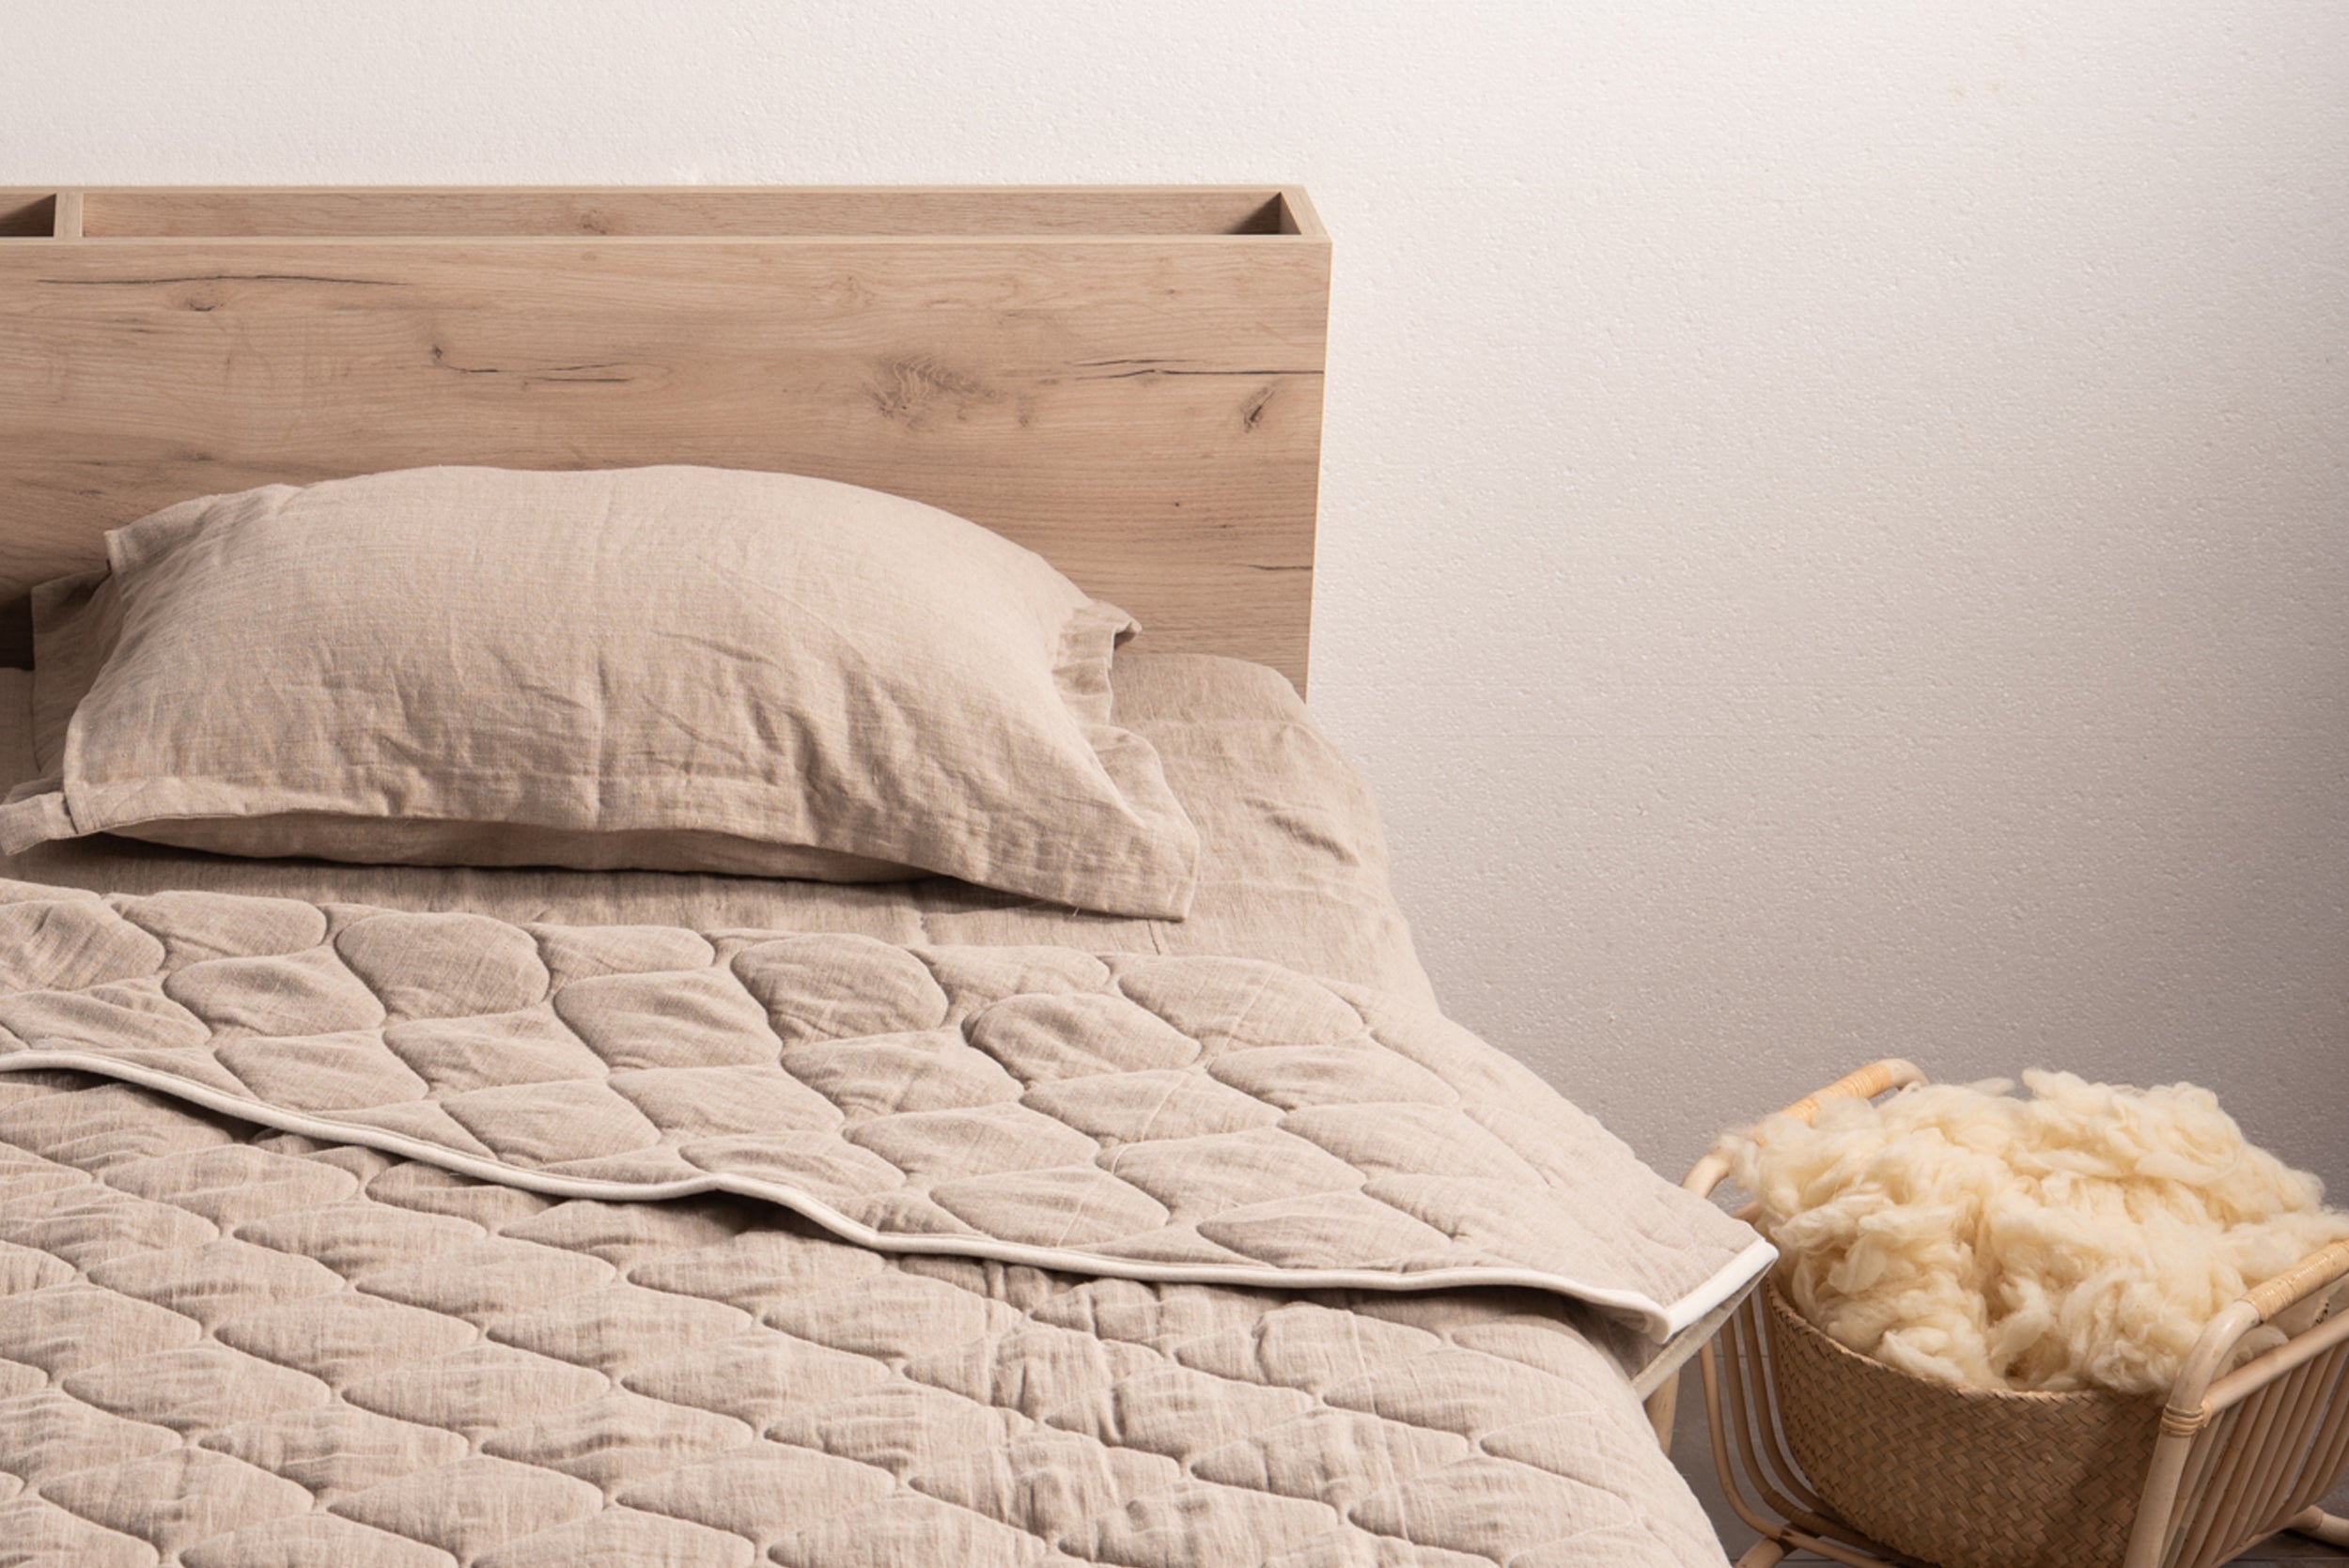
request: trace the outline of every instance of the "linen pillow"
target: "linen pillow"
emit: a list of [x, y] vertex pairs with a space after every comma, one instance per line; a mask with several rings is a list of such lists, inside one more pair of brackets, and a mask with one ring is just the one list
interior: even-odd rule
[[107, 536], [110, 572], [50, 582], [36, 595], [36, 741], [47, 777], [0, 805], [0, 850], [101, 831], [230, 854], [384, 862], [654, 868], [867, 881], [930, 872], [1108, 914], [1181, 919], [1193, 894], [1198, 841], [1146, 740], [1110, 723], [1109, 662], [1131, 618], [1087, 596], [1035, 554], [970, 521], [909, 500], [832, 481], [761, 473], [671, 467], [561, 474], [438, 467], [202, 498], [167, 508]]

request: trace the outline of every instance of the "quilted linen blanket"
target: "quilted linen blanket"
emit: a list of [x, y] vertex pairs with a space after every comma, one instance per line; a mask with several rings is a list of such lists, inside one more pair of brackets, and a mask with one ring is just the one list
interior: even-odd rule
[[888, 944], [859, 936], [546, 925], [193, 893], [121, 898], [0, 882], [0, 1563], [365, 1564], [1395, 1563], [1719, 1564], [1711, 1532], [1643, 1430], [1626, 1367], [1658, 1372], [1771, 1261], [1751, 1232], [1663, 1181], [1532, 1075], [1419, 1003], [1238, 959]]

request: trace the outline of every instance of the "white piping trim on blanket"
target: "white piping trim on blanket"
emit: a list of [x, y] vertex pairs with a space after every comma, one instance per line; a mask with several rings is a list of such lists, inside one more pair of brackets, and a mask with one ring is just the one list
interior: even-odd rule
[[375, 1148], [490, 1183], [563, 1198], [648, 1201], [720, 1192], [774, 1203], [850, 1241], [880, 1251], [964, 1256], [1061, 1271], [1155, 1282], [1206, 1283], [1289, 1289], [1351, 1289], [1403, 1293], [1475, 1286], [1529, 1287], [1638, 1317], [1651, 1341], [1665, 1344], [1748, 1289], [1779, 1256], [1773, 1245], [1759, 1238], [1688, 1295], [1667, 1306], [1637, 1292], [1593, 1286], [1542, 1271], [1477, 1265], [1405, 1273], [1379, 1270], [1152, 1263], [986, 1237], [888, 1234], [849, 1219], [804, 1192], [779, 1183], [717, 1172], [673, 1182], [632, 1182], [549, 1174], [470, 1155], [404, 1134], [294, 1111], [134, 1063], [73, 1051], [30, 1049], [0, 1053], [0, 1072], [65, 1069], [132, 1082], [211, 1110], [301, 1136]]
[[1758, 1274], [1732, 1292], [1721, 1303], [1660, 1347], [1649, 1360], [1638, 1368], [1631, 1378], [1634, 1393], [1644, 1401], [1672, 1377], [1709, 1343], [1750, 1293], [1759, 1286], [1763, 1274]]

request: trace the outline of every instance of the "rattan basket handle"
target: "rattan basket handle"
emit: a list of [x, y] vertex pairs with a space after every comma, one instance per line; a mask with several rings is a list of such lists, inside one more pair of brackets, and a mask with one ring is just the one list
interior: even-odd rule
[[1924, 1074], [1912, 1063], [1902, 1059], [1886, 1059], [1870, 1063], [1785, 1108], [1780, 1114], [1793, 1116], [1809, 1125], [1815, 1119], [1827, 1101], [1839, 1098], [1870, 1099], [1889, 1090], [1924, 1082]]
[[[1816, 1116], [1825, 1102], [1838, 1098], [1870, 1098], [1888, 1090], [1925, 1082], [1924, 1074], [1912, 1063], [1903, 1059], [1886, 1059], [1865, 1065], [1786, 1108], [1780, 1114], [1794, 1115], [1808, 1124]], [[1687, 1190], [1708, 1195], [1727, 1177], [1732, 1162], [1729, 1155], [1718, 1146], [1698, 1162], [1682, 1184]]]
[[2269, 1320], [2315, 1291], [2349, 1274], [2349, 1240], [2343, 1240], [2315, 1251], [2294, 1267], [2249, 1289], [2242, 1299], [2258, 1312], [2262, 1322]]

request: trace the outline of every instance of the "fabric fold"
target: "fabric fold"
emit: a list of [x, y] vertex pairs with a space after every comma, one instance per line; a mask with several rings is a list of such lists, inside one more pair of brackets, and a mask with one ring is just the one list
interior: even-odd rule
[[0, 882], [0, 1072], [65, 1068], [104, 1075], [284, 1132], [371, 1147], [543, 1196], [629, 1201], [727, 1192], [786, 1206], [856, 1245], [894, 1254], [942, 1254], [1134, 1281], [1408, 1292], [1504, 1285], [1549, 1292], [1637, 1325], [1651, 1343], [1648, 1381], [1680, 1358], [1682, 1337], [1749, 1289], [1775, 1255], [1750, 1229], [1645, 1169], [1626, 1147], [1522, 1066], [1417, 1001], [1241, 959], [1089, 954], [1063, 948], [906, 947], [842, 934], [520, 925], [482, 917], [179, 893], [137, 899]]
[[65, 797], [56, 790], [54, 779], [43, 779], [11, 792], [5, 803], [0, 803], [0, 854], [16, 855], [40, 844], [75, 833]]

